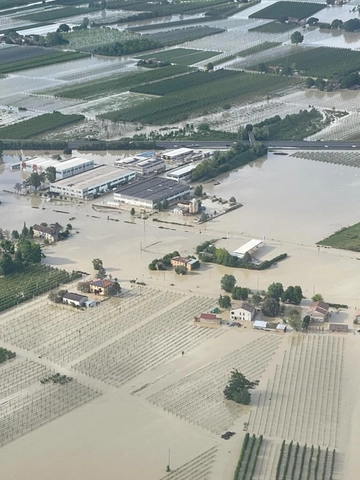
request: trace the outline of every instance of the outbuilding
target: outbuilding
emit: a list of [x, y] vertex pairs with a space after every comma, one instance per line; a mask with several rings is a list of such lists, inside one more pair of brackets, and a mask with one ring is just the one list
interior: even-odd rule
[[263, 330], [267, 328], [268, 326], [268, 322], [265, 321], [255, 320], [253, 324], [253, 328], [256, 329]]
[[63, 299], [63, 303], [66, 304], [75, 306], [80, 307], [84, 306], [88, 300], [88, 297], [84, 295], [77, 294], [77, 293], [68, 292], [64, 294]]

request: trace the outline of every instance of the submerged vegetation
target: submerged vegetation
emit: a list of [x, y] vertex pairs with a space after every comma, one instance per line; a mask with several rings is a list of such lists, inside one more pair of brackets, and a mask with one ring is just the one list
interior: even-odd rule
[[326, 246], [358, 252], [360, 252], [360, 222], [351, 226], [343, 228], [321, 241], [317, 242], [317, 245]]

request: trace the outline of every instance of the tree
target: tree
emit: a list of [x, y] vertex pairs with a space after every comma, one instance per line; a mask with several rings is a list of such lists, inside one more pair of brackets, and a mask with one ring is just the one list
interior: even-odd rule
[[206, 67], [207, 72], [208, 71], [212, 71], [214, 70], [214, 66], [213, 63], [209, 62]]
[[98, 270], [96, 274], [96, 278], [103, 280], [107, 276], [106, 271], [102, 265], [100, 265]]
[[169, 201], [165, 198], [162, 203], [162, 206], [164, 210], [167, 210], [169, 206]]
[[231, 300], [229, 296], [228, 295], [224, 295], [223, 297], [221, 294], [218, 300], [218, 303], [220, 307], [226, 309], [231, 307]]
[[103, 267], [103, 261], [101, 259], [97, 258], [96, 258], [92, 260], [92, 262], [94, 270], [99, 270], [100, 267]]
[[299, 31], [296, 31], [291, 35], [290, 39], [292, 44], [298, 44], [303, 42], [304, 38], [304, 37]]
[[17, 182], [16, 184], [15, 182], [14, 189], [17, 192], [15, 193], [20, 193], [20, 192], [23, 187], [22, 183]]
[[319, 19], [315, 17], [310, 17], [307, 22], [309, 26], [312, 26], [318, 23], [319, 21]]
[[311, 87], [315, 86], [315, 82], [313, 78], [312, 77], [308, 77], [305, 82], [305, 86], [308, 88], [312, 88]]
[[56, 180], [56, 168], [52, 166], [51, 166], [46, 169], [45, 174], [47, 179], [50, 183], [54, 183]]
[[194, 190], [194, 196], [197, 197], [202, 197], [203, 193], [203, 186], [201, 185], [197, 185]]
[[63, 33], [63, 32], [65, 33], [70, 31], [70, 27], [66, 24], [60, 24], [57, 30], [58, 33]]
[[182, 266], [176, 266], [174, 270], [175, 270], [176, 274], [180, 275], [184, 275], [188, 272], [187, 271], [186, 267]]
[[325, 82], [322, 78], [318, 77], [320, 78], [316, 78], [315, 83], [314, 81], [314, 86], [318, 89], [322, 91], [324, 90], [325, 86]]
[[16, 267], [10, 255], [6, 253], [4, 253], [0, 259], [0, 275], [4, 275], [5, 276], [14, 272], [16, 268]]
[[82, 22], [81, 27], [85, 29], [89, 26], [90, 22], [88, 17], [84, 17]]
[[12, 238], [15, 239], [19, 239], [20, 237], [19, 232], [17, 230], [13, 230], [11, 233]]
[[303, 298], [302, 291], [301, 287], [297, 286], [289, 286], [285, 291], [281, 297], [282, 301], [297, 305], [300, 304]]
[[35, 191], [39, 188], [41, 184], [44, 180], [44, 173], [40, 174], [36, 172], [33, 172], [27, 180], [25, 181], [28, 186], [32, 186], [35, 190]]
[[110, 296], [114, 296], [119, 294], [121, 292], [121, 288], [120, 284], [116, 281], [108, 288], [108, 293]]
[[260, 63], [258, 66], [258, 70], [261, 72], [265, 73], [267, 72], [267, 68], [265, 64], [266, 63]]
[[90, 282], [85, 281], [83, 282], [79, 282], [77, 285], [77, 289], [82, 292], [85, 293], [90, 293]]
[[68, 231], [72, 230], [73, 227], [72, 226], [69, 222], [66, 226], [66, 228]]
[[311, 321], [311, 317], [308, 315], [307, 315], [303, 318], [302, 327], [305, 331], [306, 330], [309, 328], [309, 325]]
[[202, 212], [200, 218], [200, 222], [203, 223], [207, 221], [208, 219], [208, 215], [206, 213]]
[[285, 24], [288, 19], [288, 17], [284, 15], [280, 17], [279, 18], [279, 22]]
[[221, 289], [227, 292], [231, 292], [235, 286], [236, 282], [236, 278], [232, 275], [225, 274], [222, 278], [221, 281]]
[[270, 317], [275, 317], [279, 314], [280, 310], [280, 305], [277, 299], [272, 297], [268, 297], [264, 300], [261, 311], [264, 315]]
[[248, 298], [248, 294], [249, 292], [247, 288], [243, 288], [238, 286], [236, 286], [231, 290], [232, 298], [235, 300], [247, 300]]
[[134, 216], [135, 214], [136, 213], [134, 208], [131, 208], [130, 213], [131, 216]]
[[314, 302], [318, 301], [322, 301], [324, 300], [322, 295], [319, 293], [315, 294], [312, 298], [312, 299]]
[[334, 19], [331, 24], [331, 29], [342, 29], [343, 27], [343, 21], [338, 19]]
[[275, 282], [270, 285], [269, 285], [267, 294], [268, 294], [269, 297], [272, 297], [278, 300], [280, 299], [284, 292], [284, 289], [282, 284], [278, 282], [276, 284]]
[[236, 369], [231, 372], [231, 376], [228, 384], [225, 388], [223, 392], [226, 399], [236, 401], [234, 402], [249, 405], [251, 401], [251, 395], [249, 390], [255, 389], [259, 384], [259, 380], [253, 381], [248, 380], [245, 376]]
[[230, 197], [229, 201], [230, 205], [231, 203], [235, 204], [236, 203], [236, 199], [233, 195], [232, 197]]
[[295, 309], [293, 308], [291, 309], [290, 309], [286, 317], [288, 324], [296, 331], [300, 331], [302, 327], [302, 321], [300, 313]]
[[256, 306], [257, 306], [261, 303], [262, 299], [262, 297], [258, 294], [253, 294], [251, 298], [252, 303]]

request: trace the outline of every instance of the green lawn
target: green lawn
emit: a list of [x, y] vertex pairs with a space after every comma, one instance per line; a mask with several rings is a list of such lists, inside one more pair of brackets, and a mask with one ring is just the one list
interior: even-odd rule
[[344, 228], [330, 236], [319, 242], [317, 242], [317, 245], [328, 246], [335, 248], [349, 250], [357, 252], [360, 252], [360, 223]]
[[250, 15], [249, 18], [279, 19], [283, 16], [288, 17], [299, 19], [310, 17], [319, 11], [326, 7], [326, 3], [321, 4], [319, 3], [313, 3], [290, 1], [279, 1], [265, 8]]
[[206, 51], [191, 49], [180, 48], [172, 49], [145, 55], [137, 56], [135, 57], [140, 59], [155, 58], [160, 61], [170, 61], [168, 62], [184, 65], [191, 65], [195, 63], [199, 62], [220, 54], [222, 51]]

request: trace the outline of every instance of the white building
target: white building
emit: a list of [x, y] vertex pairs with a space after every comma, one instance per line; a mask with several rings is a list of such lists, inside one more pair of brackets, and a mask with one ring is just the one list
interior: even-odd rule
[[88, 297], [84, 295], [79, 294], [70, 292], [68, 292], [64, 294], [63, 299], [63, 303], [79, 307], [85, 305], [88, 300]]
[[169, 161], [178, 161], [190, 156], [194, 153], [194, 149], [184, 148], [176, 148], [178, 149], [170, 150], [166, 151], [161, 154], [162, 158]]
[[255, 320], [253, 324], [253, 328], [256, 329], [262, 330], [267, 328], [268, 327], [268, 323], [265, 321], [263, 321]]
[[230, 312], [230, 318], [232, 321], [237, 320], [248, 321], [252, 321], [255, 315], [256, 311], [255, 306], [247, 302], [242, 302], [240, 305], [233, 307], [231, 311]]
[[190, 181], [192, 172], [196, 167], [197, 166], [193, 164], [189, 164], [172, 170], [166, 173], [167, 178], [175, 180], [179, 182], [182, 181]]
[[68, 160], [62, 162], [58, 162], [55, 166], [56, 170], [56, 179], [58, 180], [70, 177], [86, 171], [90, 170], [94, 168], [94, 161], [86, 159], [74, 157]]
[[130, 170], [120, 169], [105, 165], [101, 165], [88, 171], [67, 179], [63, 179], [51, 184], [50, 187], [50, 192], [65, 196], [88, 199], [96, 195], [110, 191], [122, 184], [125, 184], [136, 178], [136, 173]]
[[24, 160], [23, 160], [21, 165], [23, 170], [24, 170], [29, 173], [33, 173], [36, 172], [40, 174], [41, 173], [45, 172], [48, 167], [56, 167], [59, 163], [59, 161], [52, 159], [48, 157], [32, 157], [32, 158]]
[[117, 160], [114, 165], [121, 168], [127, 168], [135, 171], [138, 175], [142, 176], [146, 176], [155, 175], [164, 172], [166, 169], [166, 165], [164, 161], [161, 157], [155, 157], [145, 158], [140, 156], [133, 157]]
[[232, 252], [230, 252], [230, 254], [239, 258], [243, 258], [246, 253], [250, 254], [250, 255], [254, 252], [259, 248], [264, 245], [264, 241], [262, 240], [253, 239], [248, 242], [236, 250]]

